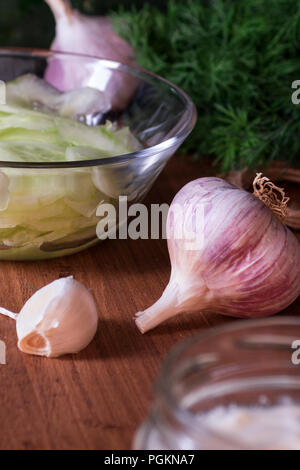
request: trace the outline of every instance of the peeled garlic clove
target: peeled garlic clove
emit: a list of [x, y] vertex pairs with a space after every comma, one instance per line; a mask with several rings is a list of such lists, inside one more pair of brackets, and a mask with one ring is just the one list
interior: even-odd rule
[[[108, 18], [83, 15], [77, 11], [72, 9], [70, 2], [66, 0], [46, 0], [55, 17], [56, 23], [56, 36], [51, 46], [52, 51], [77, 53], [116, 61], [130, 65], [135, 65], [134, 52], [132, 46], [115, 33]], [[45, 75], [46, 80], [61, 91], [90, 86], [104, 91], [114, 109], [121, 109], [126, 106], [135, 90], [137, 85], [137, 80], [128, 74], [101, 68], [93, 59], [87, 66], [84, 62], [81, 67], [79, 61], [68, 61], [62, 57], [61, 61], [58, 57], [50, 60]]]
[[50, 357], [57, 357], [66, 354], [77, 353], [86, 347], [92, 340], [96, 332], [98, 323], [98, 316], [95, 302], [90, 292], [79, 282], [70, 277], [56, 280], [37, 291], [26, 303], [18, 315], [0, 308], [0, 312], [16, 319], [18, 342], [19, 349], [25, 353]]

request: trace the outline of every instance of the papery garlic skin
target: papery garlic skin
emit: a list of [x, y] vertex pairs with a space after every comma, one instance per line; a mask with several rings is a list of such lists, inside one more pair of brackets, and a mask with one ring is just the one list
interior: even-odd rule
[[[168, 318], [185, 311], [198, 311], [213, 312], [236, 317], [262, 317], [274, 314], [282, 310], [292, 303], [300, 294], [300, 245], [293, 233], [276, 218], [271, 210], [255, 196], [230, 184], [219, 178], [199, 178], [189, 183], [181, 189], [172, 202], [167, 221], [168, 246], [172, 268], [170, 281], [161, 298], [152, 306], [143, 312], [137, 313], [136, 323], [141, 332], [145, 332]], [[183, 224], [185, 230], [195, 233], [196, 244], [191, 250], [191, 240], [184, 237], [177, 239], [178, 223]], [[184, 208], [182, 221], [178, 219], [172, 211], [173, 204]], [[203, 217], [199, 227], [195, 226], [195, 213], [201, 206]], [[202, 236], [196, 238], [197, 230], [203, 230]]]
[[18, 346], [21, 351], [30, 354], [52, 357], [57, 357], [66, 354], [77, 353], [86, 347], [92, 340], [95, 335], [98, 324], [98, 318], [97, 309], [93, 297], [83, 284], [77, 281], [72, 276], [65, 278], [60, 278], [40, 289], [27, 301], [17, 317], [17, 325]]
[[[71, 8], [71, 4], [66, 0], [46, 0], [56, 19], [56, 36], [51, 45], [51, 50], [59, 52], [82, 54], [117, 61], [129, 65], [135, 65], [134, 51], [130, 45], [114, 32], [109, 19], [105, 17], [96, 17], [84, 15]], [[85, 63], [66, 61], [63, 57], [60, 61], [59, 57], [50, 59], [44, 78], [55, 87], [62, 91], [84, 87], [93, 87], [104, 91], [114, 109], [121, 109], [126, 106], [137, 85], [137, 80], [127, 74], [101, 68], [97, 69], [96, 61], [91, 60], [87, 67]]]

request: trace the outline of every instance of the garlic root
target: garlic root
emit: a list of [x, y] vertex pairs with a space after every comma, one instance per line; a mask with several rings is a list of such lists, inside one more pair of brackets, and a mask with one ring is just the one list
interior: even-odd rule
[[[272, 181], [287, 181], [296, 183], [300, 183], [300, 169], [286, 168], [286, 163], [278, 161], [271, 164], [273, 165], [266, 168], [266, 172]], [[253, 183], [253, 179], [255, 175], [247, 166], [241, 170], [231, 170], [230, 173], [217, 175], [222, 178], [223, 178], [230, 183], [233, 184], [241, 189], [249, 189]], [[285, 222], [286, 225], [296, 230], [300, 230], [300, 210], [296, 208], [287, 207], [287, 216]]]
[[285, 224], [288, 212], [287, 204], [291, 198], [286, 197], [284, 189], [278, 187], [267, 178], [262, 176], [262, 173], [257, 173], [255, 178], [253, 182], [254, 194], [257, 197], [268, 207], [269, 207], [281, 223]]

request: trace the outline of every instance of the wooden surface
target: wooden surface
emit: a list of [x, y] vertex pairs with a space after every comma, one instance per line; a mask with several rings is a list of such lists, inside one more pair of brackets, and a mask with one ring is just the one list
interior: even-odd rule
[[[30, 356], [21, 353], [16, 346], [15, 321], [0, 316], [0, 339], [5, 341], [7, 346], [7, 365], [0, 365], [0, 449], [129, 449], [135, 431], [147, 414], [151, 402], [153, 385], [163, 359], [174, 344], [193, 333], [225, 322], [229, 323], [235, 320], [215, 315], [187, 314], [171, 320], [145, 335], [140, 334], [132, 319], [135, 312], [147, 307], [159, 297], [169, 277], [170, 268], [166, 244], [164, 240], [110, 240], [77, 255], [54, 260], [39, 262], [0, 262], [0, 305], [18, 312], [24, 303], [37, 289], [59, 277], [72, 275], [92, 290], [98, 306], [100, 318], [99, 330], [93, 343], [81, 354], [58, 359], [49, 359]], [[170, 202], [175, 193], [187, 182], [197, 177], [213, 174], [213, 170], [204, 171], [202, 164], [181, 161], [173, 157], [147, 198], [147, 203]], [[299, 299], [284, 313], [297, 314], [300, 310]]]

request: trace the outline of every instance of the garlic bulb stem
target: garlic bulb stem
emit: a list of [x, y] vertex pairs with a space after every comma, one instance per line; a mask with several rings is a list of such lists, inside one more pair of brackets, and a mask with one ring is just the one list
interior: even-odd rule
[[[196, 309], [193, 300], [194, 291], [184, 284], [184, 280], [177, 277], [174, 271], [171, 275], [170, 280], [161, 297], [151, 306], [144, 311], [139, 312], [135, 314], [135, 321], [137, 326], [141, 333], [145, 333], [158, 325], [162, 322], [170, 318], [175, 316], [183, 311], [190, 312]], [[201, 289], [201, 300], [198, 299], [196, 310], [200, 311], [208, 308], [209, 302], [209, 296], [207, 296], [207, 290], [205, 287]]]
[[70, 2], [67, 0], [45, 0], [48, 5], [52, 11], [56, 19], [63, 17], [68, 17], [70, 16], [72, 12], [72, 8]]
[[137, 326], [142, 333], [144, 333], [151, 329], [155, 327], [162, 322], [170, 318], [179, 313], [177, 300], [177, 296], [175, 291], [174, 284], [170, 282], [166, 288], [162, 295], [154, 304], [144, 311], [138, 312], [135, 315], [135, 321]]
[[19, 314], [18, 313], [14, 313], [4, 308], [0, 307], [0, 314], [4, 315], [11, 318], [15, 320], [17, 320]]

